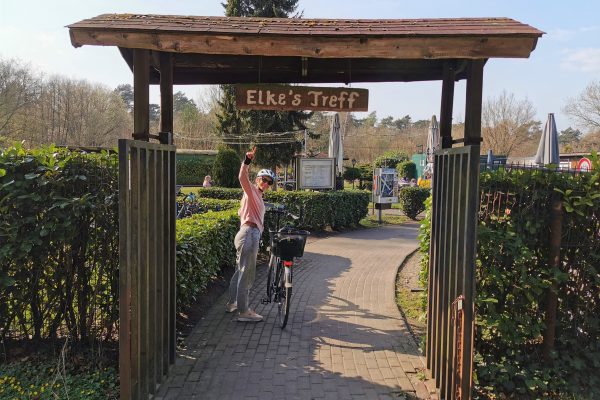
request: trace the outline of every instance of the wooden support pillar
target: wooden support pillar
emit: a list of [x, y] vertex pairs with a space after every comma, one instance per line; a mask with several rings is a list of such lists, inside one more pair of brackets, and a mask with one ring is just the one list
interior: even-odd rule
[[442, 92], [440, 116], [440, 126], [441, 148], [452, 148], [452, 138], [451, 134], [452, 126], [453, 104], [455, 81], [455, 73], [454, 64], [448, 61], [444, 63], [443, 71]]
[[134, 90], [134, 129], [133, 138], [138, 140], [149, 141], [149, 51], [141, 49], [133, 49], [133, 56]]
[[171, 53], [161, 52], [160, 55], [160, 82], [161, 104], [161, 118], [159, 138], [161, 143], [166, 144], [173, 144], [173, 57]]
[[484, 59], [470, 61], [467, 67], [467, 79], [466, 96], [464, 136], [464, 145], [480, 145], [481, 141], [481, 124], [482, 102], [483, 70], [485, 61]]

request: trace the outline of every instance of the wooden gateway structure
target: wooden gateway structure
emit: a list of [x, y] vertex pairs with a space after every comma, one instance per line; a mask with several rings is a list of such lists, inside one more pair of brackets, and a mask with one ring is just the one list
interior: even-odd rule
[[[71, 41], [75, 47], [86, 45], [116, 46], [134, 74], [134, 139], [120, 142], [120, 221], [121, 225], [120, 362], [121, 399], [147, 398], [163, 380], [175, 358], [175, 237], [173, 114], [173, 84], [331, 83], [441, 81], [440, 127], [442, 148], [435, 156], [431, 250], [430, 257], [427, 344], [427, 365], [443, 399], [471, 398], [474, 327], [474, 286], [483, 72], [489, 58], [528, 58], [543, 32], [508, 18], [388, 20], [282, 19], [149, 15], [121, 15], [107, 14], [69, 25]], [[465, 79], [466, 99], [464, 139], [453, 139], [451, 130], [455, 81]], [[161, 132], [149, 132], [149, 87], [152, 83], [161, 86]]]

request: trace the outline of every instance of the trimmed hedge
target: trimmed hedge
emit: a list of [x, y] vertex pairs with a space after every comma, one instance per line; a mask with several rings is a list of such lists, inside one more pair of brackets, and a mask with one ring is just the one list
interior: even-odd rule
[[211, 280], [215, 278], [221, 269], [226, 266], [235, 265], [236, 253], [234, 245], [234, 239], [239, 227], [239, 219], [236, 210], [220, 211], [194, 215], [188, 218], [177, 220], [176, 225], [177, 249], [177, 309], [181, 311], [193, 304]]
[[213, 162], [200, 159], [178, 159], [176, 160], [177, 178], [177, 185], [196, 185], [201, 186], [206, 175], [212, 175]]
[[290, 191], [278, 191], [274, 192], [267, 192], [265, 196], [265, 201], [269, 202], [285, 204], [290, 212], [301, 217], [299, 227], [306, 229], [315, 231], [322, 230], [328, 226], [334, 229], [339, 229], [358, 225], [361, 219], [367, 215], [370, 197], [370, 193], [366, 191], [342, 191], [320, 192]]
[[411, 186], [402, 188], [399, 192], [399, 202], [401, 209], [408, 218], [415, 220], [418, 215], [425, 210], [425, 202], [432, 192], [428, 189], [419, 187], [409, 187]]
[[220, 148], [214, 161], [213, 168], [213, 179], [217, 185], [223, 187], [236, 188], [240, 187], [238, 176], [241, 161], [237, 154], [233, 149], [227, 148]]
[[232, 188], [214, 187], [209, 188], [198, 188], [198, 195], [202, 198], [222, 199], [229, 200], [241, 200], [244, 191], [240, 188]]

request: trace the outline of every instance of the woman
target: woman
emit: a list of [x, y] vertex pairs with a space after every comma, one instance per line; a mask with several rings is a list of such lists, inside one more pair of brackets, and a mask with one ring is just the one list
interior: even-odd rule
[[212, 186], [212, 180], [210, 175], [206, 175], [208, 176], [205, 176], [202, 186], [205, 188], [213, 187]]
[[240, 311], [237, 320], [243, 322], [259, 322], [264, 318], [249, 308], [249, 293], [255, 278], [256, 262], [260, 239], [263, 229], [265, 209], [263, 194], [275, 182], [275, 176], [273, 172], [267, 169], [260, 170], [255, 179], [254, 185], [250, 181], [248, 175], [249, 165], [255, 156], [256, 146], [251, 151], [247, 152], [245, 159], [240, 168], [238, 177], [243, 191], [243, 195], [238, 213], [240, 217], [240, 228], [234, 240], [237, 254], [237, 264], [236, 271], [231, 280], [229, 290], [229, 300], [226, 306], [226, 312]]

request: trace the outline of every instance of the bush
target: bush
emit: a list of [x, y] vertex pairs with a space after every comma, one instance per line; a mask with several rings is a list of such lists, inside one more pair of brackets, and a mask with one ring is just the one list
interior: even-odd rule
[[404, 214], [411, 219], [415, 220], [418, 214], [419, 214], [425, 210], [425, 201], [431, 195], [431, 190], [418, 187], [408, 187], [403, 187], [399, 192], [399, 201], [400, 207]]
[[198, 193], [201, 198], [209, 198], [227, 200], [241, 200], [244, 191], [240, 188], [230, 188], [212, 187], [210, 188], [199, 188]]
[[383, 155], [376, 158], [373, 163], [373, 168], [381, 168], [385, 166], [387, 168], [396, 168], [399, 163], [408, 159], [407, 154], [403, 153], [391, 151], [387, 151]]
[[353, 182], [361, 177], [361, 172], [359, 168], [353, 167], [346, 167], [343, 174], [343, 178], [347, 181]]
[[212, 178], [217, 184], [219, 186], [230, 188], [239, 188], [240, 186], [238, 176], [241, 162], [236, 152], [233, 149], [221, 147], [219, 150], [214, 161]]
[[204, 214], [197, 214], [187, 218], [177, 220], [177, 305], [178, 311], [183, 311], [193, 304], [211, 280], [215, 278], [221, 269], [225, 266], [235, 265], [236, 253], [234, 245], [234, 239], [239, 227], [239, 218], [235, 209], [221, 212], [208, 212]]
[[176, 159], [177, 179], [177, 185], [194, 185], [201, 186], [206, 175], [211, 175], [213, 164], [212, 162], [200, 159]]
[[358, 225], [361, 219], [367, 215], [370, 193], [363, 191], [342, 191], [320, 192], [290, 191], [278, 191], [274, 192], [267, 192], [265, 196], [265, 201], [269, 202], [285, 204], [290, 212], [301, 217], [299, 227], [315, 231], [322, 230], [329, 225], [334, 229], [339, 229]]
[[[476, 398], [600, 398], [600, 379], [596, 372], [600, 362], [600, 286], [598, 282], [600, 259], [599, 215], [600, 211], [600, 165], [596, 160], [594, 173], [573, 175], [539, 170], [483, 171], [480, 180], [480, 201], [476, 269], [475, 306], [477, 310], [474, 365]], [[550, 206], [552, 198], [558, 194], [562, 198], [565, 213], [562, 222], [561, 265], [558, 269], [549, 267]], [[557, 313], [555, 345], [551, 363], [543, 361], [542, 348], [545, 319], [546, 295], [553, 285], [559, 298]], [[430, 212], [422, 223], [421, 248], [428, 256], [429, 232], [431, 227]], [[428, 265], [423, 265], [421, 279], [426, 278]]]
[[397, 173], [400, 178], [405, 177], [409, 180], [412, 179], [416, 179], [417, 177], [417, 173], [416, 164], [411, 161], [407, 160], [399, 163], [396, 167]]
[[119, 263], [118, 218], [118, 157], [113, 153], [85, 154], [51, 146], [27, 151], [19, 145], [0, 151], [0, 312], [0, 340], [9, 335], [17, 339], [30, 337], [39, 340], [68, 334], [74, 341], [111, 338], [118, 318], [118, 267]]

